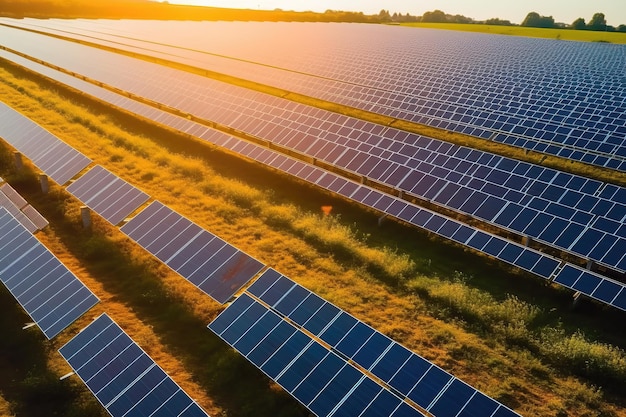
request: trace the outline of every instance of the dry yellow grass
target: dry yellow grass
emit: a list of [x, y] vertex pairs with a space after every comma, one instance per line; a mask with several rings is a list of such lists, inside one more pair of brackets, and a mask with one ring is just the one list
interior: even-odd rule
[[11, 410], [10, 404], [6, 401], [0, 393], [0, 417], [15, 417]]

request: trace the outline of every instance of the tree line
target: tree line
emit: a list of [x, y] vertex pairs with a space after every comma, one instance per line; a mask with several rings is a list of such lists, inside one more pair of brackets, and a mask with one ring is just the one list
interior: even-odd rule
[[[530, 12], [521, 23], [521, 26], [541, 28], [569, 28], [577, 30], [610, 31], [626, 32], [626, 24], [622, 24], [616, 27], [607, 24], [605, 14], [603, 13], [595, 13], [587, 24], [582, 17], [569, 24], [555, 22], [553, 16], [542, 16], [536, 12]], [[409, 14], [401, 14], [395, 13], [391, 14], [388, 10], [383, 9], [379, 12], [378, 16], [381, 21], [394, 22], [414, 22], [437, 23], [465, 23], [510, 26], [516, 25], [508, 20], [497, 18], [493, 18], [482, 21], [477, 21], [471, 18], [464, 16], [447, 14], [441, 10], [437, 10], [425, 12], [422, 16], [413, 16]]]
[[626, 25], [621, 23], [617, 28], [607, 24], [604, 13], [595, 13], [587, 24], [584, 18], [580, 17], [575, 20], [569, 25], [560, 24], [555, 22], [553, 16], [541, 16], [535, 12], [530, 12], [523, 21], [521, 25], [529, 27], [554, 28], [568, 27], [577, 30], [583, 30], [619, 32], [626, 32]]
[[[233, 9], [170, 4], [166, 1], [138, 0], [109, 0], [105, 2], [98, 2], [90, 0], [0, 0], [0, 16], [16, 17], [67, 18], [88, 18], [188, 20], [230, 20], [271, 21], [311, 21], [377, 23], [393, 23], [416, 22], [478, 24], [513, 26], [512, 22], [497, 17], [481, 21], [458, 14], [452, 15], [439, 10], [427, 11], [421, 16], [416, 16], [383, 10], [373, 15], [367, 15], [363, 13], [337, 10], [327, 10], [323, 13], [286, 11], [281, 9], [269, 10]], [[622, 24], [616, 28], [607, 24], [604, 13], [595, 13], [587, 24], [583, 18], [578, 18], [571, 24], [557, 23], [552, 16], [542, 16], [535, 12], [530, 12], [520, 26], [547, 28], [568, 28], [580, 30], [609, 31], [626, 32], [626, 25]]]

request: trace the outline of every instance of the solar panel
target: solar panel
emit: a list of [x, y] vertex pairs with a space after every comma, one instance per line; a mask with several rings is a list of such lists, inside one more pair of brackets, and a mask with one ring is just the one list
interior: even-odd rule
[[102, 314], [58, 350], [72, 368], [112, 417], [131, 416], [209, 416], [106, 314]]
[[0, 279], [24, 309], [36, 323], [48, 339], [53, 338], [98, 302], [97, 297], [4, 208], [0, 207]]
[[567, 263], [554, 279], [554, 282], [558, 284], [579, 292], [604, 303], [614, 306], [622, 310], [626, 310], [626, 284], [607, 278], [588, 270], [583, 269]]
[[3, 207], [31, 233], [33, 233], [38, 230], [36, 225], [30, 220], [26, 214], [16, 207], [13, 203], [4, 193], [0, 192], [0, 207]]
[[64, 184], [92, 162], [81, 153], [69, 146], [47, 131], [4, 103], [0, 102], [0, 137], [23, 154], [58, 184]]
[[[261, 321], [256, 321], [255, 314], [247, 311], [263, 311], [254, 302], [253, 297], [261, 301], [280, 317], [286, 318], [291, 323], [313, 335], [315, 340], [322, 341], [341, 357], [358, 365], [387, 386], [437, 417], [457, 416], [462, 411], [476, 413], [463, 415], [518, 415], [508, 408], [468, 385], [411, 351], [276, 271], [269, 268], [246, 291], [250, 296], [228, 308], [209, 327], [251, 360], [251, 352], [240, 350], [242, 343]], [[263, 370], [270, 360], [261, 355], [265, 362], [258, 366]], [[264, 352], [280, 352], [267, 347]], [[274, 379], [273, 373], [265, 372]], [[237, 319], [232, 316], [242, 317]]]
[[[7, 183], [0, 186], [0, 206], [3, 207], [25, 227], [29, 232], [33, 233], [46, 227], [49, 223], [38, 211], [28, 204], [26, 200], [14, 189]], [[0, 183], [4, 182], [0, 177]]]
[[[0, 185], [0, 190], [13, 204], [17, 208], [21, 210], [28, 204], [26, 200], [14, 189], [7, 183]], [[0, 183], [4, 182], [0, 177]]]
[[168, 266], [220, 303], [225, 303], [244, 285], [264, 268], [262, 263], [219, 238], [159, 202], [155, 201], [121, 228], [124, 233]]
[[207, 327], [214, 332], [243, 355], [258, 368], [275, 381], [317, 416], [426, 416], [405, 401], [396, 394], [379, 384], [370, 376], [364, 374], [357, 368], [340, 356], [309, 336], [245, 293], [240, 296]]
[[80, 200], [86, 205], [91, 208], [112, 224], [118, 224], [148, 200], [149, 196], [142, 191], [136, 188], [99, 165], [97, 165], [68, 186], [67, 190]]

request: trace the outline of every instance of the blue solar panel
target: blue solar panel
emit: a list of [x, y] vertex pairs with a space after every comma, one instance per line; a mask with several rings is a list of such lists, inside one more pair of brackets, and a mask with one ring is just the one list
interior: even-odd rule
[[64, 143], [44, 129], [5, 104], [0, 101], [0, 137], [27, 157], [45, 173], [59, 184], [64, 184], [83, 169], [88, 166], [91, 161], [85, 156]]
[[239, 297], [212, 322], [208, 327], [303, 404], [317, 416], [423, 416], [425, 415], [407, 403], [335, 353], [286, 321], [279, 315], [244, 293]]
[[263, 264], [160, 203], [155, 201], [124, 225], [121, 230], [145, 249], [217, 301], [223, 303], [229, 300], [234, 294], [263, 268]]
[[626, 310], [626, 284], [602, 276], [593, 272], [578, 267], [573, 265], [567, 264], [562, 269], [554, 278], [554, 282], [558, 284], [579, 292], [595, 299], [623, 310]]
[[67, 191], [71, 193], [86, 205], [91, 208], [112, 224], [118, 224], [148, 200], [149, 196], [99, 165], [94, 167], [67, 187]]
[[107, 411], [113, 416], [209, 416], [107, 315], [103, 314], [96, 319], [58, 350]]
[[24, 309], [37, 324], [48, 339], [53, 338], [98, 302], [97, 297], [4, 208], [0, 207], [0, 279]]
[[[280, 320], [274, 319], [269, 321], [270, 325], [264, 325], [264, 318], [273, 314], [279, 317], [283, 316], [324, 342], [343, 359], [353, 362], [390, 388], [436, 416], [455, 416], [462, 410], [501, 410], [517, 415], [510, 410], [454, 377], [432, 363], [410, 351], [374, 329], [312, 293], [308, 290], [272, 269], [268, 269], [247, 290], [209, 326], [214, 331], [246, 356], [248, 351], [239, 349], [240, 338], [253, 337], [251, 344], [258, 343], [263, 336], [280, 327]], [[263, 368], [263, 363], [254, 363], [273, 378], [278, 378], [278, 382], [289, 391], [311, 371], [313, 364], [321, 362], [326, 355], [314, 342], [301, 339], [287, 352], [286, 363], [299, 357], [298, 350], [307, 352], [299, 361], [298, 373], [289, 373], [285, 376], [274, 368], [274, 364], [267, 365], [272, 372]], [[322, 301], [322, 305], [315, 303], [315, 311], [305, 318], [299, 316], [299, 310], [312, 296]], [[271, 310], [265, 310], [253, 297], [268, 305]], [[278, 339], [285, 343], [292, 334]], [[339, 367], [333, 358], [332, 370]], [[268, 348], [262, 358], [267, 361]], [[283, 308], [287, 305], [300, 307]], [[271, 347], [276, 348], [276, 342]]]

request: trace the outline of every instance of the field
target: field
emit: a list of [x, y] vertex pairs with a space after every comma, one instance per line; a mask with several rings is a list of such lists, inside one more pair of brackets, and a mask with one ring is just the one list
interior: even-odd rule
[[[626, 330], [613, 326], [623, 320], [623, 313], [588, 302], [571, 309], [571, 293], [547, 286], [535, 279], [391, 220], [378, 227], [376, 214], [226, 153], [109, 108], [2, 62], [0, 69], [0, 97], [9, 104], [103, 166], [209, 230], [281, 272], [524, 415], [533, 416], [626, 416], [623, 385], [626, 380]], [[10, 149], [2, 148], [0, 173], [50, 220], [51, 226], [37, 236], [98, 295], [103, 302], [54, 342], [45, 342], [36, 329], [19, 330], [26, 318], [3, 288], [2, 293], [2, 331], [11, 336], [0, 343], [0, 412], [19, 415], [104, 415], [100, 407], [77, 379], [57, 381], [69, 369], [55, 350], [94, 316], [105, 310], [194, 398], [213, 416], [305, 416], [306, 411], [206, 329], [206, 325], [219, 311], [221, 307], [141, 250], [113, 227], [97, 219], [92, 232], [81, 230], [78, 218], [78, 202], [56, 186], [47, 197], [38, 192], [34, 170], [16, 174], [10, 162]], [[19, 345], [23, 356], [18, 362], [9, 355]], [[322, 216], [321, 205], [333, 205], [331, 216]]]
[[404, 26], [448, 30], [462, 31], [504, 35], [530, 37], [570, 41], [595, 42], [622, 44], [626, 44], [626, 33], [563, 29], [553, 29], [535, 28], [516, 26], [502, 26], [494, 25], [438, 23], [403, 23]]

